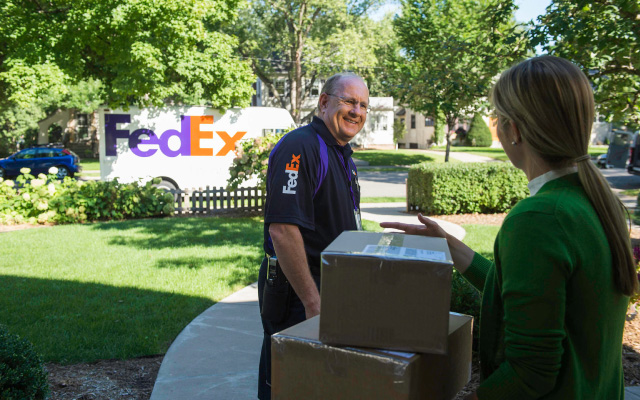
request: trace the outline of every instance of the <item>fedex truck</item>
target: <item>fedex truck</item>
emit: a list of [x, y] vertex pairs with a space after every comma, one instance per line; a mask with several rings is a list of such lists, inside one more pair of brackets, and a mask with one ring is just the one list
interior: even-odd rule
[[131, 108], [127, 110], [114, 110], [103, 108], [99, 110], [100, 156], [101, 180], [112, 180], [116, 178], [121, 182], [144, 181], [157, 177], [162, 179], [158, 186], [168, 189], [180, 189], [212, 186], [225, 187], [229, 176], [229, 169], [235, 156], [234, 150], [239, 141], [263, 136], [295, 126], [289, 112], [284, 109], [265, 107], [234, 108], [223, 112], [208, 107], [193, 107]]

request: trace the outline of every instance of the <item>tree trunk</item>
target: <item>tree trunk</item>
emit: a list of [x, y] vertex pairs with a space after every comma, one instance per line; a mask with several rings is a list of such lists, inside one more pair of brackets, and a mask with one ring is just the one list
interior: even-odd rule
[[455, 125], [455, 118], [451, 116], [447, 116], [446, 118], [447, 126], [448, 129], [446, 135], [446, 147], [445, 158], [445, 162], [449, 161], [450, 148], [451, 144], [451, 132], [452, 132]]

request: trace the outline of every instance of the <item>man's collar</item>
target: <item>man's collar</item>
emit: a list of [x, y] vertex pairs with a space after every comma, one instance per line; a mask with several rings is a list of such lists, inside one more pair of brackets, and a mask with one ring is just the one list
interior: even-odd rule
[[325, 124], [323, 120], [316, 116], [314, 116], [311, 122], [311, 125], [314, 129], [322, 138], [328, 146], [336, 146], [340, 149], [342, 149], [342, 152], [350, 155], [353, 151], [348, 143], [344, 146], [340, 146], [335, 138], [328, 129]]

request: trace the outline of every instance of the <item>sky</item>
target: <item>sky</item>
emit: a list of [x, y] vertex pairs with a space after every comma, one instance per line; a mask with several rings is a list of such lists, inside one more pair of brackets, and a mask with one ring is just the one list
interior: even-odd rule
[[516, 20], [519, 22], [528, 22], [533, 19], [534, 21], [538, 15], [544, 14], [546, 7], [552, 2], [549, 0], [516, 0], [515, 2], [519, 8], [515, 14]]
[[[528, 22], [537, 18], [537, 16], [544, 13], [546, 8], [551, 2], [551, 0], [515, 0], [516, 4], [519, 8], [515, 14], [516, 20], [519, 22]], [[392, 1], [390, 1], [382, 7], [376, 12], [371, 15], [374, 20], [379, 20], [385, 14], [390, 11], [394, 11], [399, 9], [399, 3]]]

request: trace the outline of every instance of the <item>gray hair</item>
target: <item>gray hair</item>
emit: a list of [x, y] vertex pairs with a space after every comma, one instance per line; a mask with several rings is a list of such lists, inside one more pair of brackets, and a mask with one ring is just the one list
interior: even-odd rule
[[321, 93], [334, 94], [340, 82], [343, 78], [347, 78], [354, 77], [360, 79], [366, 85], [363, 78], [358, 75], [354, 73], [348, 72], [343, 73], [339, 73], [335, 74], [328, 79], [325, 83], [322, 88]]

